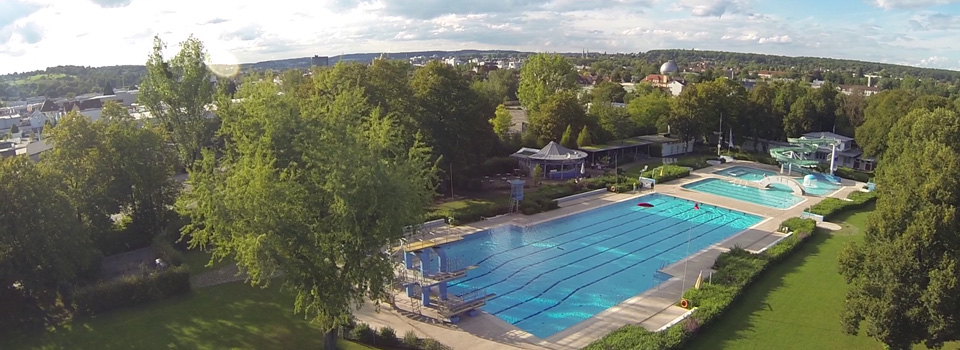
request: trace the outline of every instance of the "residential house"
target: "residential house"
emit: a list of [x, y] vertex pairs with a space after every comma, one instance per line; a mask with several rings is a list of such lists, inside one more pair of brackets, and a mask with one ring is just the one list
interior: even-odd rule
[[758, 78], [763, 79], [771, 79], [785, 74], [786, 73], [776, 71], [760, 70], [756, 74]]
[[839, 85], [840, 92], [846, 95], [851, 95], [855, 93], [859, 93], [865, 96], [871, 96], [875, 94], [880, 92], [880, 89], [877, 87], [858, 85]]
[[682, 82], [674, 80], [666, 84], [666, 90], [667, 88], [674, 97], [679, 96], [685, 87], [687, 85], [683, 82]]

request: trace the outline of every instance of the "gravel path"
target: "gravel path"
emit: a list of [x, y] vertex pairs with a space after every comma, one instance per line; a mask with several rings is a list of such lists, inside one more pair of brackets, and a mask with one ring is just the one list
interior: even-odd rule
[[226, 283], [245, 280], [246, 276], [244, 275], [239, 275], [239, 270], [235, 264], [231, 264], [218, 269], [202, 273], [192, 277], [191, 280], [191, 284], [193, 289], [208, 287]]

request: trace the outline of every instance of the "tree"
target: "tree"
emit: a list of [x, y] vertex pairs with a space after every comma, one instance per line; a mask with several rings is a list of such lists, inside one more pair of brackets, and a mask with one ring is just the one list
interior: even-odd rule
[[551, 96], [565, 90], [572, 90], [576, 88], [576, 74], [571, 64], [560, 54], [546, 54], [542, 53], [527, 57], [521, 70], [518, 92], [518, 97], [522, 105], [532, 112], [537, 111], [544, 102]]
[[573, 129], [571, 125], [567, 125], [566, 129], [563, 134], [561, 138], [560, 144], [565, 147], [571, 149], [576, 148], [576, 143], [574, 142], [578, 139], [573, 135]]
[[241, 86], [239, 108], [224, 109], [222, 131], [235, 141], [227, 144], [220, 160], [208, 149], [196, 171], [189, 175], [194, 189], [181, 197], [178, 208], [193, 220], [183, 231], [193, 247], [211, 247], [214, 260], [232, 256], [253, 285], [267, 285], [272, 278], [296, 292], [295, 309], [310, 318], [326, 332], [325, 349], [335, 349], [335, 327], [348, 323], [352, 309], [366, 298], [383, 301], [393, 278], [393, 258], [385, 251], [403, 237], [403, 227], [423, 221], [425, 207], [431, 203], [436, 170], [428, 148], [418, 141], [413, 147], [404, 147], [396, 119], [382, 117], [364, 97], [362, 90], [356, 87], [316, 90], [317, 96], [306, 101], [287, 95], [278, 96], [276, 87], [271, 84]]
[[587, 126], [585, 125], [581, 130], [578, 135], [577, 139], [577, 143], [578, 147], [581, 147], [593, 145], [592, 139]]
[[575, 93], [569, 90], [564, 90], [560, 92], [552, 95], [546, 99], [538, 110], [532, 112], [529, 117], [530, 129], [537, 137], [538, 141], [541, 146], [553, 141], [559, 140], [566, 125], [571, 125], [576, 128], [585, 124], [586, 115]]
[[148, 124], [142, 127], [127, 112], [122, 106], [112, 101], [104, 104], [102, 115], [102, 122], [105, 126], [100, 137], [109, 158], [102, 161], [112, 176], [113, 194], [121, 205], [122, 211], [132, 218], [132, 224], [143, 234], [154, 235], [165, 227], [169, 218], [170, 208], [174, 203], [180, 186], [173, 178], [176, 159], [176, 152], [167, 146], [167, 136], [162, 129]]
[[[67, 285], [76, 280], [82, 269], [92, 265], [93, 257], [87, 236], [83, 234], [69, 201], [53, 184], [60, 180], [41, 169], [27, 157], [0, 158], [0, 198], [7, 199], [0, 202], [0, 308], [6, 312], [0, 323], [9, 328], [25, 325], [39, 309], [47, 311], [59, 301], [58, 287]], [[5, 324], [9, 319], [15, 324]]]
[[949, 106], [949, 100], [933, 96], [924, 97], [907, 90], [890, 90], [872, 96], [866, 100], [866, 107], [864, 111], [864, 123], [856, 129], [856, 142], [863, 148], [866, 155], [881, 158], [885, 153], [888, 141], [888, 133], [898, 120], [916, 109], [932, 110], [937, 108]]
[[761, 81], [750, 91], [748, 99], [749, 106], [743, 122], [750, 126], [748, 134], [756, 139], [761, 139], [776, 140], [783, 139], [783, 124], [782, 117], [777, 114], [774, 109], [774, 101], [778, 92], [775, 88], [765, 82]]
[[960, 318], [960, 241], [956, 240], [958, 231], [957, 210], [960, 198], [960, 117], [952, 111], [941, 109], [933, 111], [918, 109], [897, 121], [891, 131], [882, 167], [877, 171], [878, 199], [876, 211], [867, 225], [863, 244], [849, 244], [840, 254], [839, 270], [850, 286], [840, 318], [846, 332], [856, 335], [865, 321], [865, 333], [884, 343], [891, 349], [910, 349], [912, 345], [922, 343], [930, 348], [940, 348], [944, 342], [960, 339], [960, 327], [956, 324]]
[[113, 180], [113, 173], [106, 163], [115, 156], [106, 148], [102, 138], [104, 124], [92, 122], [85, 116], [73, 111], [61, 118], [56, 126], [44, 132], [55, 147], [43, 154], [40, 165], [52, 176], [59, 179], [58, 183], [73, 209], [71, 212], [76, 221], [83, 223], [89, 234], [109, 231], [113, 223], [110, 215], [121, 212], [122, 203], [116, 194], [117, 187]]
[[495, 117], [489, 120], [490, 123], [493, 127], [494, 133], [498, 135], [502, 140], [506, 138], [510, 130], [513, 125], [512, 120], [512, 116], [503, 104], [499, 104], [495, 112]]
[[592, 114], [596, 116], [599, 124], [603, 131], [609, 136], [611, 140], [621, 140], [630, 136], [633, 136], [636, 131], [636, 126], [631, 120], [626, 108], [613, 106], [611, 102], [597, 102], [592, 105], [591, 110]]
[[604, 81], [594, 86], [595, 87], [590, 91], [591, 97], [592, 103], [615, 102], [623, 103], [626, 91], [621, 84], [609, 81]]
[[[470, 167], [489, 153], [494, 137], [493, 129], [486, 114], [479, 109], [482, 103], [479, 97], [470, 87], [467, 81], [460, 76], [453, 67], [434, 60], [416, 71], [411, 81], [411, 86], [417, 105], [417, 112], [414, 116], [415, 123], [424, 134], [427, 144], [434, 148], [435, 152], [443, 157], [442, 169], [448, 169], [452, 165], [453, 169], [464, 170]], [[465, 171], [455, 171], [454, 174], [465, 174]]]
[[147, 72], [139, 88], [139, 102], [171, 132], [171, 137], [178, 150], [180, 161], [188, 170], [199, 159], [201, 150], [210, 135], [206, 134], [207, 126], [207, 111], [206, 106], [212, 102], [213, 87], [210, 81], [211, 77], [205, 63], [205, 50], [202, 42], [192, 36], [180, 44], [182, 49], [170, 60], [165, 60], [162, 53], [166, 46], [159, 37], [155, 37], [153, 49], [146, 63]]
[[627, 111], [632, 121], [641, 133], [646, 134], [656, 133], [658, 131], [666, 131], [667, 120], [671, 113], [671, 97], [663, 93], [657, 92], [653, 92], [641, 95], [631, 100], [627, 106]]
[[107, 81], [102, 87], [102, 92], [101, 90], [102, 95], [115, 95], [113, 85], [110, 81]]
[[800, 137], [800, 135], [811, 130], [816, 119], [817, 112], [817, 108], [810, 95], [804, 95], [797, 100], [791, 107], [790, 111], [787, 116], [783, 120], [783, 126], [785, 134], [789, 137]]

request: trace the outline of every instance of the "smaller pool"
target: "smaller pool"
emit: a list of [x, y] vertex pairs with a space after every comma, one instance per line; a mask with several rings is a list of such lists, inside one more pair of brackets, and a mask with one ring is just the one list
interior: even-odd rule
[[739, 185], [717, 178], [710, 178], [683, 185], [680, 187], [692, 190], [726, 197], [751, 203], [778, 209], [787, 209], [802, 201], [801, 197], [794, 196], [791, 189], [786, 186], [778, 184], [774, 184], [767, 189], [762, 189], [754, 187]]
[[[715, 174], [723, 176], [736, 178], [751, 181], [758, 181], [762, 179], [766, 176], [772, 176], [779, 175], [777, 172], [742, 166], [735, 166], [727, 169], [713, 172]], [[818, 181], [812, 186], [804, 186], [806, 193], [816, 196], [826, 196], [840, 188], [840, 186], [829, 182], [824, 179]], [[793, 174], [799, 176], [791, 176], [802, 184], [804, 183], [803, 175], [810, 171], [802, 172], [794, 171]]]

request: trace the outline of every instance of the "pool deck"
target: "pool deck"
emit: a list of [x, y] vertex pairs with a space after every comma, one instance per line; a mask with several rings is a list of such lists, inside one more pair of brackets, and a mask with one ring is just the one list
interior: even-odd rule
[[[612, 204], [655, 192], [762, 216], [765, 220], [725, 240], [704, 249], [683, 260], [666, 267], [662, 271], [674, 277], [654, 288], [629, 299], [586, 320], [544, 339], [538, 338], [492, 315], [481, 312], [477, 317], [462, 317], [460, 323], [453, 325], [437, 321], [432, 309], [424, 308], [422, 316], [414, 313], [407, 297], [401, 293], [397, 295], [396, 310], [389, 305], [382, 305], [379, 311], [369, 302], [354, 314], [361, 321], [376, 327], [390, 326], [400, 335], [411, 330], [423, 336], [428, 336], [456, 349], [555, 349], [560, 350], [579, 349], [626, 324], [637, 324], [649, 330], [657, 330], [688, 311], [675, 305], [681, 297], [683, 288], [690, 288], [702, 270], [706, 279], [717, 256], [735, 246], [754, 251], [764, 248], [784, 235], [777, 232], [780, 223], [789, 218], [801, 216], [803, 209], [819, 202], [825, 197], [804, 196], [804, 201], [786, 210], [772, 208], [715, 195], [684, 189], [682, 185], [708, 178], [730, 179], [711, 173], [735, 166], [746, 166], [767, 170], [780, 171], [777, 167], [748, 162], [735, 161], [694, 171], [688, 177], [669, 183], [656, 185], [655, 191], [648, 190], [639, 193], [603, 194], [564, 202], [559, 209], [533, 215], [511, 214], [493, 218], [462, 226], [445, 226], [436, 230], [426, 238], [438, 238], [449, 234], [464, 235], [507, 224], [528, 226]], [[843, 186], [828, 197], [844, 198], [859, 188], [858, 183], [843, 179]]]

